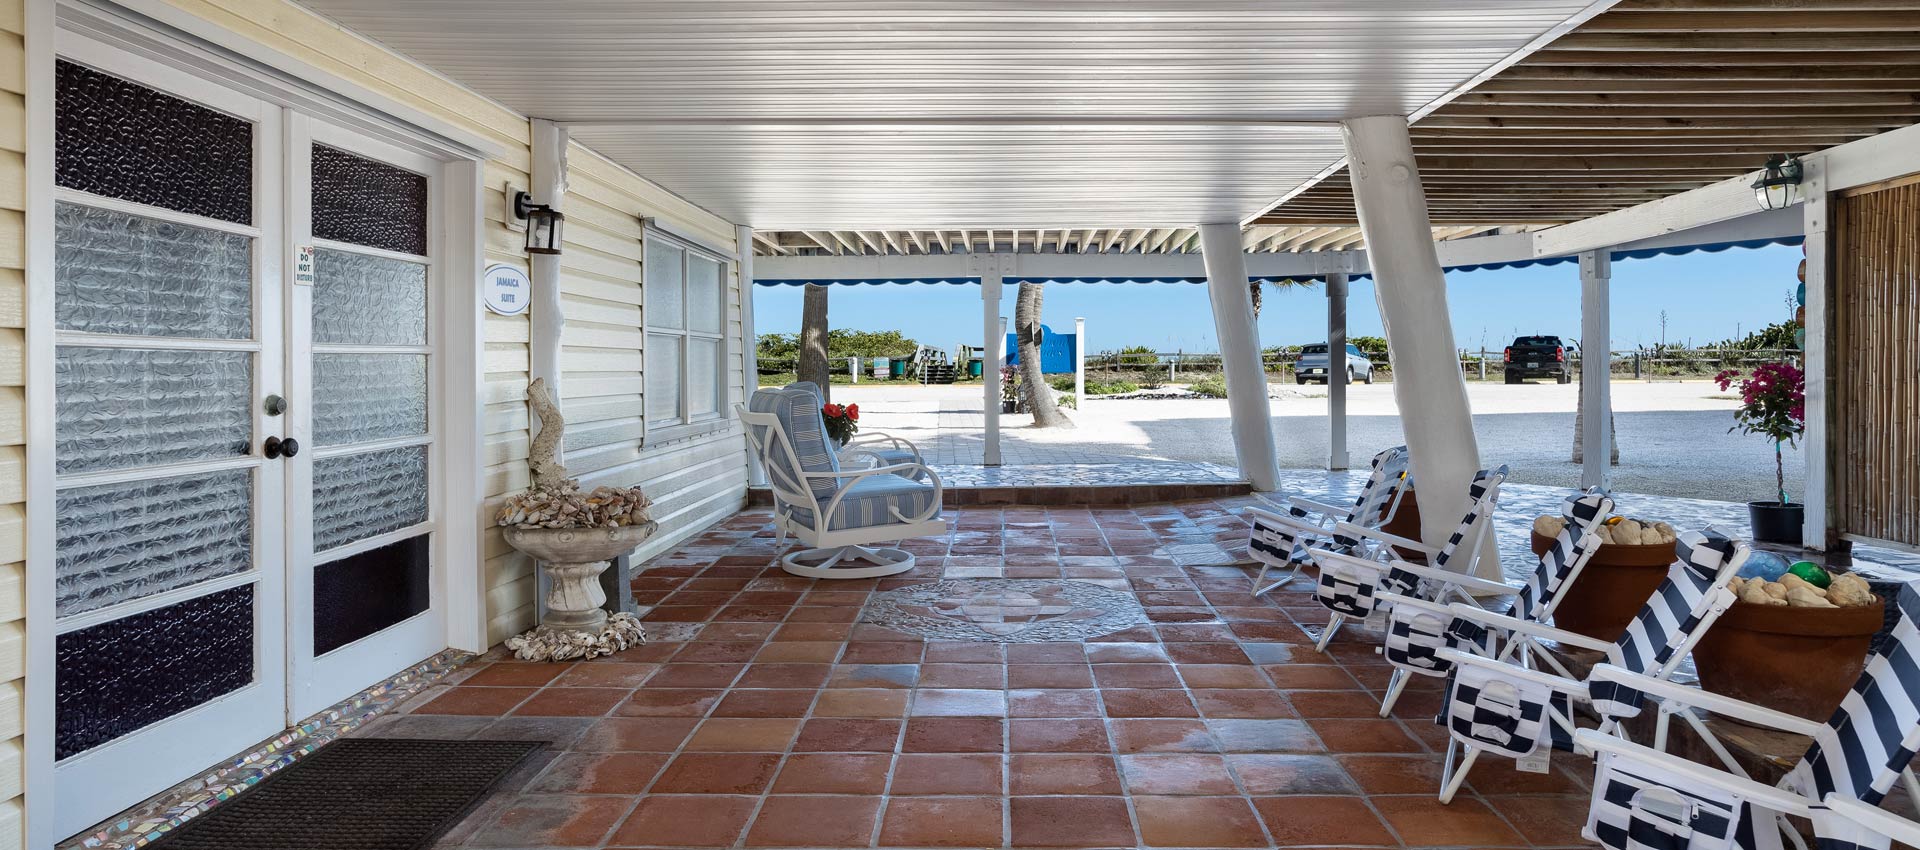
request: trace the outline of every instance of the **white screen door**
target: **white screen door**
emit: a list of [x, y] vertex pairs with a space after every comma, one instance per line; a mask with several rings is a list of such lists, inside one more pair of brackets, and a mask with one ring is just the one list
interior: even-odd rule
[[261, 456], [261, 441], [285, 427], [259, 400], [285, 391], [281, 109], [151, 63], [87, 44], [65, 45], [56, 69], [55, 336], [55, 686], [56, 828], [69, 835], [285, 728], [285, 465]]
[[307, 402], [293, 410], [293, 430], [304, 449], [288, 464], [291, 682], [292, 718], [305, 717], [447, 646], [438, 520], [436, 373], [432, 312], [437, 234], [435, 161], [302, 115], [292, 115], [288, 124], [289, 222], [298, 266], [310, 248], [312, 279], [288, 290], [290, 397]]

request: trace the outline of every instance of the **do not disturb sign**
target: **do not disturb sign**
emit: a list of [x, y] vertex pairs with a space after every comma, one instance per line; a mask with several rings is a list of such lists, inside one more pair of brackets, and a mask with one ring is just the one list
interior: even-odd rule
[[483, 275], [482, 288], [483, 301], [489, 310], [499, 315], [519, 315], [527, 311], [531, 297], [530, 279], [527, 273], [518, 267], [504, 264], [488, 266]]

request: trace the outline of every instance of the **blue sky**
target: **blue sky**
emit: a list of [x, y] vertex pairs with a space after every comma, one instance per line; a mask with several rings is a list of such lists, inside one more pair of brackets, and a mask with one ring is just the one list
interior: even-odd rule
[[[1796, 269], [1803, 252], [1795, 245], [1617, 261], [1612, 282], [1613, 349], [1661, 342], [1660, 312], [1667, 311], [1666, 341], [1710, 343], [1789, 317], [1785, 299], [1797, 284]], [[1216, 351], [1217, 347], [1205, 289], [1193, 284], [1069, 284], [1048, 286], [1043, 321], [1059, 332], [1070, 332], [1076, 315], [1088, 319], [1089, 351], [1144, 344], [1163, 351]], [[1498, 349], [1519, 334], [1554, 334], [1577, 339], [1580, 325], [1578, 266], [1568, 263], [1554, 266], [1448, 274], [1450, 308], [1457, 341], [1461, 347]], [[972, 285], [834, 286], [829, 307], [832, 326], [860, 330], [899, 330], [923, 343], [941, 348], [980, 343], [979, 289]], [[1267, 289], [1259, 326], [1262, 345], [1299, 344], [1324, 338], [1325, 302], [1322, 288]], [[795, 333], [801, 318], [799, 287], [756, 287], [755, 322], [760, 333]], [[1351, 285], [1350, 335], [1381, 335], [1381, 326], [1370, 280]], [[1002, 314], [1012, 318], [1015, 287], [1007, 287]]]

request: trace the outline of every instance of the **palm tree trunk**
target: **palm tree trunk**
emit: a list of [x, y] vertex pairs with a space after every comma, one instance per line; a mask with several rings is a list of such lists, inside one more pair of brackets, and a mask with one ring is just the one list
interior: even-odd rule
[[811, 381], [819, 387], [823, 404], [830, 400], [830, 375], [828, 363], [828, 290], [826, 286], [810, 284], [804, 287], [803, 312], [798, 356], [797, 377], [799, 381]]
[[1070, 427], [1072, 423], [1060, 412], [1042, 370], [1040, 345], [1041, 339], [1041, 315], [1044, 292], [1043, 285], [1035, 283], [1021, 283], [1017, 294], [1015, 324], [1020, 361], [1019, 374], [1027, 406], [1033, 415], [1033, 427]]

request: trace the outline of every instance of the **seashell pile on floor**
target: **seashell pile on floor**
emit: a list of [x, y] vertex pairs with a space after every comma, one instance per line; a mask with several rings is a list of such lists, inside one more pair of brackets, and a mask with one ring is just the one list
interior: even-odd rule
[[497, 525], [525, 528], [616, 528], [643, 524], [650, 521], [651, 500], [637, 487], [619, 488], [603, 486], [582, 494], [577, 479], [566, 479], [556, 484], [537, 484], [528, 490], [509, 497], [496, 516]]
[[1870, 606], [1878, 602], [1866, 581], [1853, 573], [1836, 575], [1827, 588], [1819, 588], [1797, 575], [1788, 572], [1778, 581], [1770, 581], [1760, 578], [1733, 577], [1728, 584], [1742, 603], [1764, 605], [1815, 608], [1845, 608]]
[[622, 612], [610, 615], [605, 629], [597, 633], [578, 630], [541, 627], [506, 640], [505, 645], [515, 653], [516, 658], [526, 661], [551, 662], [574, 660], [587, 660], [616, 653], [625, 649], [645, 643], [645, 633], [641, 623], [633, 614]]
[[[1616, 516], [1611, 518], [1597, 530], [1596, 534], [1603, 544], [1616, 543], [1623, 545], [1645, 545], [1672, 544], [1676, 542], [1677, 536], [1675, 529], [1667, 523]], [[1560, 515], [1543, 515], [1534, 521], [1533, 530], [1542, 537], [1555, 538], [1565, 528], [1566, 520]]]

